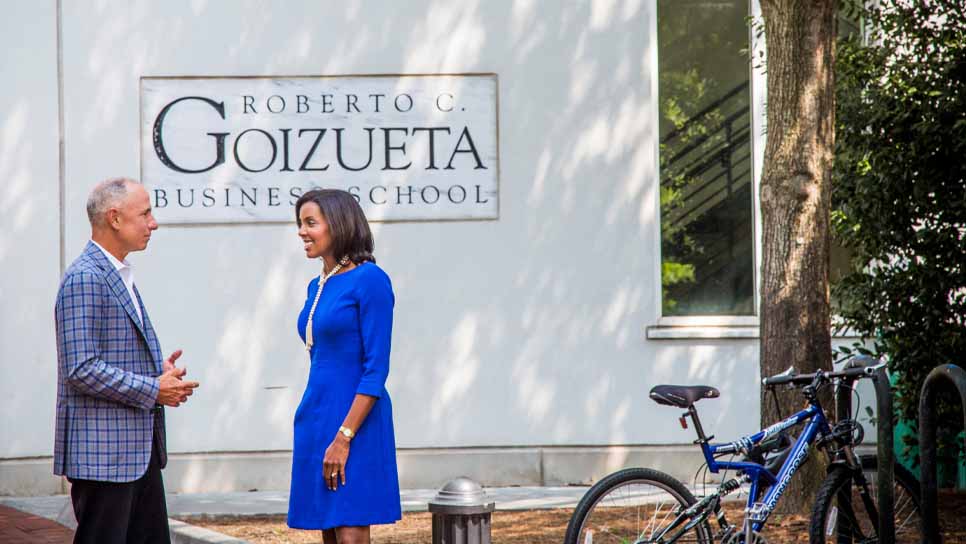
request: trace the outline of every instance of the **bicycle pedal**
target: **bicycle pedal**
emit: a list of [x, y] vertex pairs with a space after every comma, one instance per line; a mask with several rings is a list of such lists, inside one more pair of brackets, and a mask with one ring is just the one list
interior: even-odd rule
[[756, 503], [750, 508], [746, 510], [747, 519], [753, 522], [763, 522], [767, 519], [770, 512], [764, 503], [759, 502]]

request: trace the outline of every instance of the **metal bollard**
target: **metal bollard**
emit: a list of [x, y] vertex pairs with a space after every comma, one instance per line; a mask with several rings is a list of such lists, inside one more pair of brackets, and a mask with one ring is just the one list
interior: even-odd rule
[[491, 514], [495, 508], [495, 502], [486, 502], [486, 496], [480, 484], [466, 477], [460, 477], [446, 483], [438, 492], [434, 500], [427, 505], [432, 515], [432, 544], [491, 544]]
[[935, 367], [929, 374], [922, 385], [919, 408], [919, 434], [922, 528], [922, 543], [927, 544], [941, 543], [941, 538], [938, 517], [938, 486], [936, 468], [936, 449], [938, 418], [936, 407], [937, 397], [941, 384], [955, 388], [961, 398], [961, 407], [966, 421], [966, 371], [957, 365], [948, 364]]
[[[877, 420], [877, 456], [878, 460], [877, 477], [878, 529], [879, 544], [891, 544], [895, 543], [894, 496], [894, 444], [892, 418], [886, 414], [893, 414], [891, 387], [885, 369], [880, 368], [871, 376], [875, 389], [878, 419]], [[852, 379], [847, 388], [839, 388], [836, 397], [836, 415], [840, 420], [852, 418]], [[867, 356], [856, 356], [849, 360], [845, 368], [876, 366], [881, 361]], [[840, 516], [839, 522], [843, 528], [847, 517]]]

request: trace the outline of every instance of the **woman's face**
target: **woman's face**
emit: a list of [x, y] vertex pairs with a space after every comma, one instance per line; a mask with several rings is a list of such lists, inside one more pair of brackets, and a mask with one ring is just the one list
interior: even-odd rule
[[304, 244], [304, 248], [307, 258], [317, 258], [327, 256], [330, 251], [332, 240], [328, 226], [322, 214], [320, 207], [315, 202], [306, 202], [301, 207], [299, 213], [299, 228], [298, 233]]

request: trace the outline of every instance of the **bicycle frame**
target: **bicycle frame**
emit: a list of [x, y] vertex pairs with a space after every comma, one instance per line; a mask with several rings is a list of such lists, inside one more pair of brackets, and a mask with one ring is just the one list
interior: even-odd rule
[[[829, 435], [830, 429], [824, 411], [817, 402], [810, 402], [809, 407], [759, 432], [730, 443], [711, 444], [705, 436], [692, 405], [691, 414], [699, 435], [699, 441], [710, 473], [717, 473], [723, 469], [741, 471], [749, 477], [751, 485], [747, 503], [747, 513], [754, 531], [760, 531], [786, 489], [792, 477], [807, 457], [809, 449], [818, 436]], [[714, 457], [745, 452], [762, 441], [782, 431], [807, 421], [807, 425], [793, 446], [790, 453], [783, 463], [777, 476], [773, 476], [769, 470], [762, 465], [748, 461], [734, 462], [720, 462]], [[767, 490], [760, 503], [755, 501], [761, 485], [767, 486]]]

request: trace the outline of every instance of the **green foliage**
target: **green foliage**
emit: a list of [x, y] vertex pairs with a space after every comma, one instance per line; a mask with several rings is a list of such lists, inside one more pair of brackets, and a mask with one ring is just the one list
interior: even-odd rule
[[844, 319], [844, 325], [875, 341], [874, 351], [889, 358], [890, 371], [900, 373], [896, 388], [898, 409], [903, 418], [916, 420], [919, 394], [926, 373], [942, 362], [966, 366], [966, 16], [959, 1], [908, 2], [900, 0], [884, 0], [878, 8], [863, 14], [869, 36], [840, 39], [836, 69], [836, 162], [834, 167], [832, 226], [837, 240], [852, 252], [852, 272], [834, 286], [835, 312]]
[[663, 314], [671, 315], [679, 305], [674, 295], [675, 287], [680, 288], [695, 283], [695, 266], [692, 261], [698, 260], [703, 250], [686, 228], [686, 223], [673, 220], [689, 210], [686, 193], [703, 182], [700, 177], [688, 176], [685, 169], [679, 166], [675, 168], [668, 164], [668, 157], [673, 155], [681, 148], [699, 140], [708, 140], [707, 146], [721, 146], [722, 134], [712, 134], [713, 127], [720, 125], [723, 116], [720, 110], [716, 109], [709, 112], [701, 122], [694, 122], [692, 115], [708, 102], [710, 90], [716, 87], [715, 82], [701, 77], [695, 68], [674, 72], [670, 71], [664, 75], [663, 88], [666, 97], [661, 101], [661, 114], [679, 135], [673, 145], [661, 143], [661, 170], [663, 174], [660, 196], [662, 224], [662, 243], [666, 247], [675, 249], [662, 259]]

